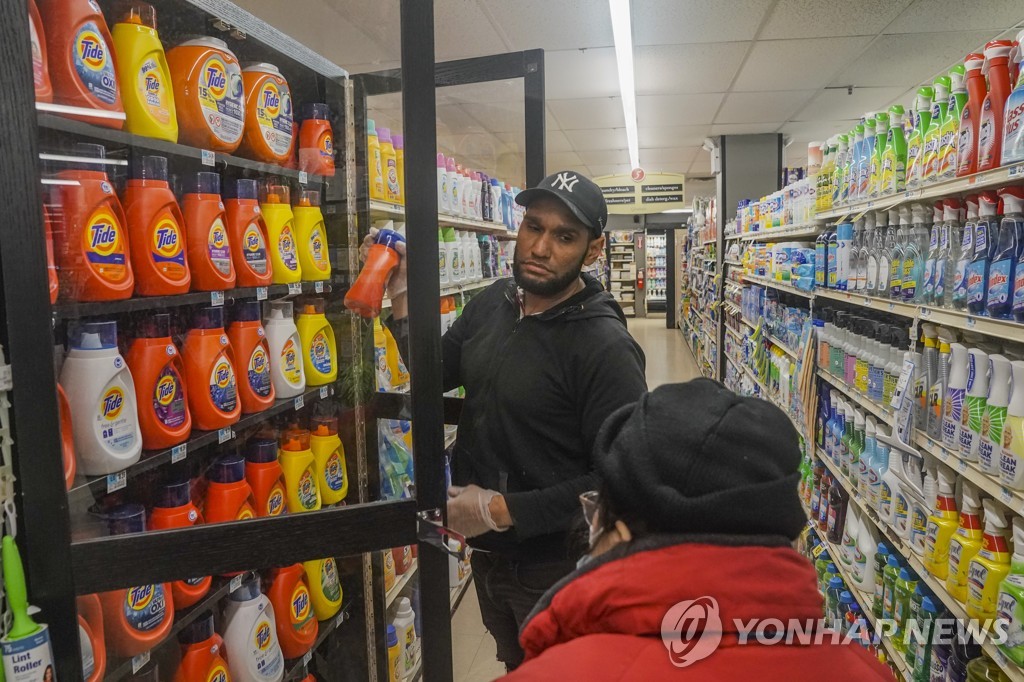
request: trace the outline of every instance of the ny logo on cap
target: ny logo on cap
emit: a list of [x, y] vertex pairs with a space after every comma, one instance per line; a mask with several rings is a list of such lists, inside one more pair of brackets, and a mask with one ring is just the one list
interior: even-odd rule
[[557, 185], [557, 189], [567, 191], [571, 193], [575, 184], [579, 183], [579, 178], [574, 174], [570, 176], [563, 172], [557, 175], [551, 186], [554, 187]]

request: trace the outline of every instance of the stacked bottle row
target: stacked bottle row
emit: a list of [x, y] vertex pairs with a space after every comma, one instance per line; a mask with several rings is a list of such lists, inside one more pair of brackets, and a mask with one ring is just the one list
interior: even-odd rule
[[796, 225], [805, 225], [814, 220], [815, 214], [815, 188], [816, 178], [812, 177], [799, 180], [757, 201], [749, 200], [738, 201], [737, 212], [737, 234], [757, 233], [779, 228], [784, 228]]
[[804, 549], [808, 559], [815, 564], [818, 589], [823, 598], [824, 614], [825, 621], [835, 631], [842, 633], [856, 633], [855, 641], [877, 656], [880, 660], [885, 661], [884, 650], [878, 647], [879, 641], [872, 631], [869, 619], [866, 618], [864, 609], [858, 601], [858, 586], [849, 584], [840, 572], [829, 552], [827, 545], [820, 540], [816, 532], [808, 536], [808, 542]]
[[439, 263], [440, 281], [441, 287], [479, 282], [485, 279], [510, 276], [514, 242], [502, 241], [492, 235], [477, 235], [469, 231], [461, 231], [449, 226], [438, 230]]

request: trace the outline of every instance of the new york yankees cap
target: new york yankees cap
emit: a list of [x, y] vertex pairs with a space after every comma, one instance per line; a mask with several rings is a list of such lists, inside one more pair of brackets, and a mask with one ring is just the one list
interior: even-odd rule
[[563, 202], [577, 218], [589, 229], [594, 237], [600, 237], [606, 227], [608, 214], [606, 201], [600, 187], [588, 178], [574, 171], [567, 170], [554, 173], [543, 179], [536, 187], [522, 191], [516, 197], [516, 203], [526, 207], [539, 196], [551, 196]]

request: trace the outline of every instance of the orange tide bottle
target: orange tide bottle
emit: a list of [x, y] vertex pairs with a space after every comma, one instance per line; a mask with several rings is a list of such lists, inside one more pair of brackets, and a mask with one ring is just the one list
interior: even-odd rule
[[138, 412], [143, 449], [156, 450], [168, 448], [183, 442], [190, 436], [192, 425], [182, 359], [170, 335], [170, 314], [161, 313], [153, 315], [142, 322], [138, 335], [130, 344], [126, 357], [139, 401]]
[[335, 172], [333, 132], [330, 120], [330, 110], [326, 103], [305, 103], [302, 108], [302, 121], [299, 128], [299, 169], [310, 174], [333, 176]]
[[241, 70], [245, 95], [245, 128], [240, 151], [251, 158], [268, 163], [286, 165], [293, 161], [296, 139], [293, 115], [293, 105], [288, 83], [276, 66], [268, 63], [253, 63]]
[[224, 192], [229, 240], [232, 245], [232, 258], [236, 273], [236, 286], [241, 287], [258, 287], [269, 286], [272, 281], [272, 268], [267, 246], [267, 232], [259, 202], [257, 181], [252, 179], [238, 179], [225, 185]]
[[220, 194], [220, 175], [212, 172], [197, 172], [190, 177], [183, 200], [183, 211], [187, 234], [186, 238], [189, 268], [192, 274], [192, 289], [200, 291], [215, 291], [233, 288], [237, 280], [232, 260], [230, 241], [227, 228], [225, 207]]
[[245, 477], [254, 495], [256, 512], [259, 517], [273, 517], [286, 513], [286, 496], [283, 472], [278, 460], [278, 445], [276, 439], [257, 437], [247, 441], [245, 452]]
[[[104, 624], [104, 636], [108, 655], [129, 658], [150, 650], [165, 639], [170, 632], [173, 623], [174, 605], [170, 584], [157, 583], [113, 590], [100, 594]], [[111, 536], [145, 531], [145, 512], [142, 505], [132, 503], [115, 506], [97, 514]]]
[[224, 456], [215, 461], [206, 474], [208, 485], [204, 507], [204, 516], [207, 523], [220, 523], [253, 518], [257, 517], [255, 500], [251, 489], [245, 478], [245, 459], [240, 455], [233, 453]]
[[214, 620], [212, 611], [206, 611], [178, 633], [178, 640], [181, 646], [181, 662], [174, 678], [174, 682], [230, 682], [231, 679], [227, 662], [224, 657], [225, 651], [223, 639], [214, 631]]
[[223, 326], [223, 307], [204, 307], [197, 311], [193, 328], [187, 334], [183, 348], [186, 384], [192, 386], [188, 393], [188, 403], [195, 428], [206, 431], [218, 430], [235, 423], [240, 419], [241, 407], [238, 399], [237, 378], [231, 346]]
[[76, 602], [78, 613], [79, 637], [81, 648], [81, 654], [82, 670], [84, 682], [98, 682], [104, 678], [106, 671], [106, 647], [104, 633], [102, 608], [99, 596], [96, 594], [78, 595]]
[[53, 98], [53, 91], [49, 71], [44, 29], [39, 11], [36, 4], [35, 0], [28, 0], [30, 39], [33, 67], [33, 77], [36, 102], [51, 102]]
[[131, 246], [131, 260], [136, 279], [135, 291], [141, 296], [160, 296], [187, 293], [192, 282], [186, 255], [185, 220], [168, 181], [167, 158], [158, 156], [142, 156], [133, 167], [132, 177], [127, 182], [123, 197], [125, 215]]
[[241, 68], [236, 57], [222, 40], [210, 37], [200, 37], [180, 44], [167, 52], [166, 57], [173, 87], [176, 113], [179, 125], [179, 143], [223, 153], [233, 153], [241, 143], [245, 122], [245, 104]]
[[70, 404], [62, 386], [57, 383], [59, 414], [61, 433], [62, 456], [66, 489], [70, 489], [77, 472], [77, 467], [74, 449], [73, 428]]
[[54, 222], [51, 214], [44, 202], [43, 207], [43, 215], [48, 277], [50, 300], [51, 304], [55, 304], [59, 296], [59, 281], [57, 267], [55, 262], [53, 233], [54, 229]]
[[318, 633], [318, 624], [312, 605], [312, 601], [302, 563], [275, 569], [268, 596], [274, 608], [277, 633], [283, 655], [287, 659], [299, 658], [312, 648]]
[[63, 213], [63, 229], [56, 244], [62, 289], [70, 301], [98, 301], [119, 300], [131, 297], [134, 286], [134, 277], [129, 258], [130, 249], [125, 217], [119, 200], [105, 170], [106, 150], [101, 144], [75, 143], [74, 154], [84, 159], [73, 168], [58, 172], [57, 179], [68, 182], [58, 187], [59, 202]]
[[[156, 496], [150, 516], [149, 525], [150, 530], [157, 530], [192, 527], [203, 523], [203, 519], [198, 509], [191, 500], [191, 481], [186, 479], [163, 484], [157, 488]], [[209, 592], [212, 582], [211, 576], [205, 576], [172, 582], [171, 587], [175, 608], [181, 610], [192, 606], [202, 599]]]
[[238, 382], [238, 392], [240, 399], [242, 413], [249, 414], [262, 411], [273, 405], [275, 397], [274, 389], [272, 384], [269, 360], [269, 349], [265, 331], [262, 324], [260, 304], [256, 301], [247, 301], [234, 308], [234, 319], [228, 329], [228, 336], [234, 357], [236, 358], [243, 373]]
[[373, 318], [379, 316], [388, 279], [399, 264], [400, 257], [396, 247], [397, 243], [406, 241], [404, 237], [397, 231], [385, 229], [379, 231], [370, 247], [366, 261], [355, 282], [346, 294], [343, 302], [347, 308], [366, 318]]
[[42, 0], [40, 4], [43, 20], [50, 78], [54, 89], [54, 101], [60, 104], [94, 110], [96, 114], [65, 115], [105, 127], [121, 129], [125, 119], [112, 46], [112, 39], [99, 5], [93, 0]]

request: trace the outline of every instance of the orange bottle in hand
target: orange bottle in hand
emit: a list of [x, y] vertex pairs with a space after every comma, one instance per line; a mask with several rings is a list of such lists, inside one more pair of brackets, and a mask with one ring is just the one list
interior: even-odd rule
[[[189, 527], [203, 523], [202, 516], [191, 500], [190, 483], [188, 479], [161, 485], [158, 490], [149, 521], [150, 530], [156, 530]], [[175, 608], [181, 610], [194, 605], [208, 593], [213, 579], [208, 576], [172, 582], [171, 586]]]
[[197, 311], [193, 328], [187, 334], [184, 346], [185, 370], [186, 383], [191, 386], [188, 396], [188, 403], [195, 427], [205, 431], [217, 430], [235, 423], [240, 419], [241, 407], [238, 397], [236, 365], [234, 361], [231, 347], [223, 325], [223, 307], [204, 307]]
[[186, 440], [191, 433], [192, 421], [188, 404], [188, 394], [184, 379], [185, 372], [180, 355], [170, 336], [170, 314], [155, 314], [142, 323], [138, 337], [131, 342], [126, 358], [133, 380], [138, 398], [138, 415], [144, 450], [153, 450], [169, 448]]
[[400, 242], [405, 243], [405, 238], [397, 231], [384, 229], [379, 231], [370, 249], [366, 261], [355, 282], [345, 296], [344, 303], [347, 308], [366, 318], [374, 318], [380, 314], [384, 293], [388, 280], [400, 261], [400, 255], [394, 246]]
[[269, 347], [261, 320], [260, 304], [256, 301], [247, 301], [235, 307], [235, 318], [228, 330], [228, 337], [231, 344], [233, 355], [239, 363], [238, 368], [241, 374], [238, 380], [238, 392], [240, 399], [242, 413], [249, 414], [262, 411], [273, 405], [275, 397], [274, 389], [272, 384], [269, 360]]

